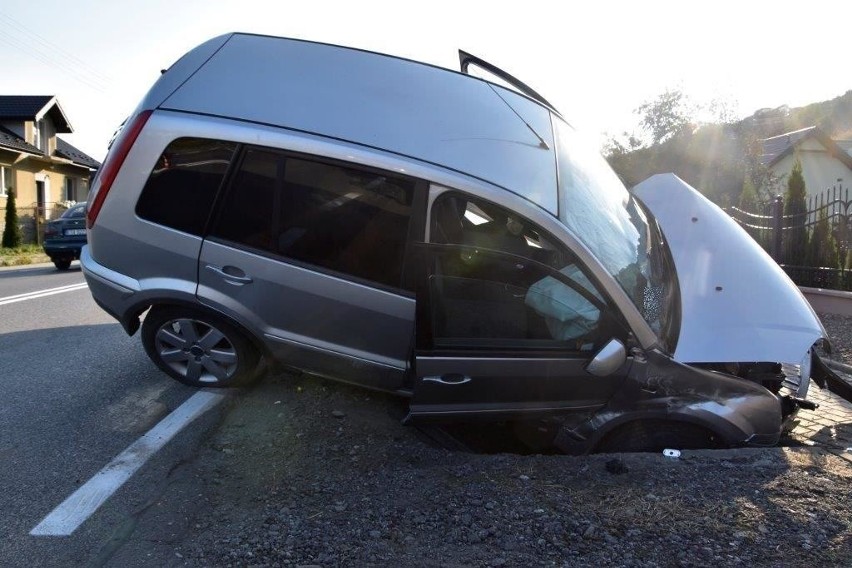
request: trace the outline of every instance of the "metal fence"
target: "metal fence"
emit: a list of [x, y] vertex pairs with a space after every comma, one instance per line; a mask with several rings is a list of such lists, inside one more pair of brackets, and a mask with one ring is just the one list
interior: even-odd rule
[[[41, 204], [34, 203], [24, 206], [16, 206], [16, 210], [18, 217], [18, 223], [21, 228], [23, 239], [23, 243], [28, 244], [36, 243], [40, 245], [43, 241], [44, 227], [46, 223], [59, 217], [67, 208], [67, 203], [52, 202]], [[0, 208], [0, 236], [5, 228], [5, 222], [6, 208]]]
[[[758, 205], [757, 211], [747, 211], [737, 207], [729, 207], [726, 212], [753, 237], [779, 264], [797, 285], [803, 286], [843, 290], [852, 290], [852, 267], [847, 259], [852, 249], [852, 227], [849, 220], [852, 207], [849, 188], [834, 186], [821, 193], [807, 197], [805, 212], [785, 215], [783, 198], [778, 196], [770, 202]], [[796, 232], [807, 234], [809, 243], [807, 252], [793, 250]], [[824, 256], [814, 253], [823, 247], [828, 251], [831, 245], [832, 240], [838, 254], [830, 255], [835, 261], [820, 262], [813, 259]], [[820, 238], [818, 227], [822, 221], [828, 232]]]

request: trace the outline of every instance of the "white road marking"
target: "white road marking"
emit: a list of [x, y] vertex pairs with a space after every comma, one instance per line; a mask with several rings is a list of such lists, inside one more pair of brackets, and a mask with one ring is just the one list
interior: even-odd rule
[[57, 294], [79, 290], [87, 288], [87, 283], [83, 283], [60, 287], [42, 290], [21, 294], [0, 298], [0, 306], [13, 303], [49, 296]]
[[205, 412], [214, 407], [224, 399], [224, 394], [200, 390], [115, 458], [57, 507], [30, 531], [31, 536], [69, 536], [86, 520], [116, 491], [154, 454], [176, 435], [179, 431]]

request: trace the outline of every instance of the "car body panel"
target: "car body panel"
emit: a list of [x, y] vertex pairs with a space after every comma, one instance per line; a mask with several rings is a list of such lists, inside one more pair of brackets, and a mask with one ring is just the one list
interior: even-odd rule
[[[394, 391], [402, 388], [407, 370], [414, 329], [415, 302], [413, 298], [316, 272], [284, 261], [237, 249], [222, 243], [206, 240], [203, 245], [198, 267], [199, 272], [198, 301], [237, 321], [263, 338], [272, 354], [294, 366], [307, 359], [313, 372], [339, 376], [344, 368], [350, 381], [381, 390]], [[210, 268], [225, 268], [251, 280], [243, 285]]]
[[588, 420], [571, 428], [560, 431], [555, 444], [566, 453], [583, 453], [592, 451], [612, 432], [631, 423], [662, 420], [676, 423], [693, 424], [713, 433], [720, 443], [730, 446], [767, 446], [776, 444], [782, 432], [781, 406], [778, 397], [759, 385], [736, 377], [699, 369], [672, 361], [667, 354], [652, 349], [642, 360], [633, 361], [629, 378], [607, 404]]
[[816, 341], [827, 335], [815, 312], [796, 286], [772, 258], [737, 224], [722, 210], [674, 174], [657, 174], [636, 186], [632, 191], [654, 214], [661, 227], [673, 255], [680, 286], [682, 322], [674, 358], [682, 362], [736, 362], [769, 361], [799, 364]]

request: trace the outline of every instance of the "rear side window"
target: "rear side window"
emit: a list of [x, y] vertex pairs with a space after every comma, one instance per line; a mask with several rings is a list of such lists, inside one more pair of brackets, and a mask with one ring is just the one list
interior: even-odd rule
[[170, 143], [158, 160], [142, 192], [136, 207], [136, 213], [141, 218], [188, 233], [201, 236], [216, 195], [236, 149], [236, 143], [215, 140], [192, 138], [181, 138]]
[[386, 173], [349, 166], [319, 162], [264, 149], [247, 149], [223, 204], [220, 219], [212, 231], [213, 236], [280, 256], [393, 287], [399, 287], [410, 218], [415, 181]]

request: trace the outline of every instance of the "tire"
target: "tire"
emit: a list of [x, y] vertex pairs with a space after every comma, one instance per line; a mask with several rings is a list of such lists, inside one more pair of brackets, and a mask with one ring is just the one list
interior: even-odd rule
[[57, 270], [64, 271], [69, 269], [71, 264], [71, 260], [53, 260], [53, 262]]
[[247, 385], [258, 377], [259, 352], [246, 337], [221, 318], [196, 310], [179, 307], [155, 307], [149, 311], [142, 324], [142, 341], [147, 355], [159, 368], [178, 381], [190, 386], [223, 388]]
[[685, 422], [658, 420], [631, 422], [617, 428], [606, 436], [598, 445], [595, 451], [599, 453], [630, 452], [660, 452], [665, 449], [698, 449], [719, 448], [720, 444], [716, 436], [708, 430], [699, 426]]

